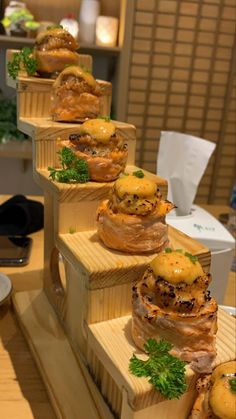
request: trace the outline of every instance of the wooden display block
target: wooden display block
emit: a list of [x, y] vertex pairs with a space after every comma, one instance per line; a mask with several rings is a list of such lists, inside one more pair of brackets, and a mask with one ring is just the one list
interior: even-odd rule
[[[47, 264], [49, 271], [45, 277], [44, 288], [49, 298], [60, 318], [75, 349], [85, 356], [87, 348], [86, 334], [84, 326], [85, 322], [90, 324], [124, 316], [131, 313], [131, 294], [132, 282], [141, 278], [149, 262], [154, 258], [156, 254], [132, 255], [123, 253], [106, 248], [100, 241], [96, 231], [85, 231], [73, 234], [60, 234], [55, 236], [55, 242], [50, 261]], [[181, 248], [193, 254], [197, 255], [205, 270], [209, 271], [210, 261], [210, 253], [208, 249], [199, 243], [169, 226], [170, 244], [175, 248]], [[63, 255], [65, 270], [65, 282], [62, 283], [58, 269], [58, 251]]]
[[[18, 119], [22, 117], [25, 118], [39, 118], [50, 117], [51, 98], [52, 88], [54, 81], [53, 79], [48, 79], [38, 78], [31, 76], [33, 77], [18, 77], [16, 82], [17, 100], [17, 113]], [[108, 116], [110, 115], [111, 105], [111, 98], [112, 90], [111, 83], [101, 80], [97, 80], [99, 86], [102, 90], [103, 93], [100, 99], [100, 114]]]
[[[46, 388], [57, 418], [62, 419], [114, 419], [114, 418], [91, 377], [88, 370], [79, 357], [79, 355], [74, 353], [71, 347], [66, 335], [61, 326], [54, 311], [42, 289], [37, 290], [18, 292], [13, 295], [13, 305], [19, 325], [29, 346]], [[31, 273], [31, 280], [34, 280], [34, 273]]]
[[[13, 80], [8, 74], [6, 69], [6, 77], [7, 85], [16, 89], [17, 95], [17, 118], [39, 118], [50, 117], [51, 96], [52, 86], [55, 80], [53, 79], [49, 79], [33, 76], [28, 76], [24, 71], [20, 73], [16, 80]], [[100, 100], [100, 114], [109, 116], [111, 111], [112, 89], [111, 83], [103, 80], [96, 80], [103, 93]], [[84, 54], [79, 54], [78, 65], [82, 65], [92, 72], [92, 56]], [[13, 54], [18, 50], [7, 50], [6, 58], [6, 62], [11, 61]]]
[[[34, 169], [46, 169], [50, 166], [54, 166], [58, 164], [57, 153], [57, 143], [58, 139], [64, 140], [68, 138], [70, 134], [80, 133], [81, 124], [75, 123], [53, 122], [49, 117], [41, 118], [21, 118], [18, 121], [18, 129], [33, 139], [34, 146], [33, 147], [33, 153]], [[117, 129], [121, 131], [124, 136], [127, 140], [128, 150], [128, 158], [127, 165], [135, 165], [136, 129], [132, 124], [130, 124], [117, 121], [113, 121]]]
[[[191, 410], [195, 395], [195, 383], [199, 375], [195, 373], [188, 367], [186, 369], [186, 377], [188, 385], [188, 391], [178, 400], [165, 400], [148, 382], [147, 378], [138, 378], [132, 375], [128, 370], [129, 360], [134, 353], [138, 355], [143, 353], [133, 343], [131, 332], [131, 316], [127, 316], [91, 325], [87, 329], [88, 349], [87, 356], [87, 360], [95, 380], [111, 408], [118, 418], [125, 419], [170, 419], [174, 418], [183, 419], [187, 419]], [[219, 309], [218, 318], [218, 329], [216, 342], [217, 348], [217, 357], [215, 362], [215, 366], [235, 359], [235, 348], [236, 330], [235, 319], [226, 313], [221, 309]], [[127, 400], [122, 398], [126, 391]]]
[[[90, 182], [83, 184], [71, 184], [59, 183], [50, 179], [48, 170], [42, 170], [38, 169], [34, 174], [34, 178], [40, 187], [51, 194], [53, 202], [53, 211], [54, 215], [52, 217], [55, 227], [55, 234], [68, 233], [71, 231], [75, 232], [93, 230], [96, 228], [96, 211], [101, 201], [107, 199], [114, 182]], [[166, 199], [167, 193], [167, 182], [162, 178], [145, 171], [144, 171], [147, 177], [156, 182], [161, 192], [164, 199]], [[132, 173], [139, 169], [135, 166], [126, 166], [126, 173]]]
[[[30, 77], [28, 76], [26, 71], [25, 70], [21, 70], [19, 74], [19, 78], [15, 80], [10, 77], [7, 70], [8, 62], [11, 62], [15, 53], [19, 53], [20, 51], [21, 50], [11, 49], [7, 49], [6, 54], [6, 84], [10, 87], [15, 88], [17, 91], [18, 87], [18, 83], [28, 82], [31, 87], [32, 83], [31, 78], [35, 81], [37, 88], [36, 86], [37, 91], [39, 87], [37, 84], [37, 80], [40, 84], [40, 81], [45, 81], [45, 85], [49, 81], [51, 85], [53, 83], [55, 79], [48, 79], [42, 78], [38, 76]], [[93, 59], [91, 55], [83, 54], [78, 54], [78, 65], [81, 66], [86, 67], [91, 73], [93, 69]]]

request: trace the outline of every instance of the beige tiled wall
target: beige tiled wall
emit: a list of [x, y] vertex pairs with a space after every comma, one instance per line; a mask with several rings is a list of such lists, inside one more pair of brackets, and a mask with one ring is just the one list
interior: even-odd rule
[[160, 130], [172, 130], [188, 133], [216, 142], [217, 148], [207, 168], [198, 190], [197, 202], [228, 204], [235, 173], [236, 153], [236, 128], [235, 123], [236, 85], [233, 79], [233, 54], [235, 47], [236, 0], [191, 0], [187, 1], [165, 0], [135, 0], [135, 6], [131, 44], [131, 55], [129, 68], [126, 119], [137, 126], [138, 139], [136, 161], [138, 165], [155, 172]]

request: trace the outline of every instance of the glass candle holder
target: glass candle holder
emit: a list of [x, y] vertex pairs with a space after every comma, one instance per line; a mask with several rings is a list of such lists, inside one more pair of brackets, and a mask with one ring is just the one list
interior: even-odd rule
[[117, 41], [118, 29], [118, 19], [114, 17], [104, 16], [99, 16], [96, 21], [96, 45], [107, 46], [113, 47], [116, 46]]
[[96, 0], [82, 0], [81, 2], [79, 18], [79, 41], [86, 44], [94, 44], [95, 38], [95, 34], [96, 20], [99, 15], [100, 11], [100, 1]]

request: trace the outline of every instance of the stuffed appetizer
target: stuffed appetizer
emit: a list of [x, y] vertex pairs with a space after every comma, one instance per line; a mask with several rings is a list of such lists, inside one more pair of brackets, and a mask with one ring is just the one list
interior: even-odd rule
[[76, 51], [79, 46], [75, 39], [69, 32], [64, 29], [60, 27], [53, 27], [41, 32], [40, 32], [36, 39], [34, 50], [34, 56], [37, 62], [37, 72], [41, 75], [51, 77], [51, 75], [56, 75], [64, 69], [68, 65], [74, 65], [78, 64], [78, 59], [79, 57]]
[[210, 295], [210, 291], [207, 290], [211, 280], [211, 275], [205, 273], [197, 259], [188, 253], [166, 249], [166, 251], [159, 253], [145, 272], [142, 279], [133, 286], [133, 308], [132, 331], [133, 338], [137, 346], [142, 348], [148, 338], [154, 338], [158, 341], [162, 338], [174, 345], [171, 353], [185, 361], [189, 362], [192, 369], [197, 372], [210, 372], [216, 355], [215, 343], [217, 328], [217, 303]]
[[69, 147], [76, 155], [78, 157], [87, 161], [90, 175], [90, 179], [99, 182], [105, 182], [117, 179], [120, 173], [124, 171], [126, 165], [128, 154], [128, 148], [124, 136], [120, 130], [118, 130], [113, 122], [97, 118], [99, 119], [90, 119], [80, 125], [79, 133], [70, 135], [68, 140], [63, 140], [58, 143], [60, 147]]
[[62, 71], [55, 81], [53, 87], [51, 113], [53, 119], [57, 121], [79, 121], [91, 118], [95, 118], [99, 115], [100, 109], [100, 99], [101, 93], [99, 85], [91, 74], [85, 71], [80, 66], [69, 66]]
[[162, 200], [161, 194], [156, 183], [152, 181], [145, 176], [140, 178], [134, 175], [122, 175], [115, 183], [112, 189], [109, 200], [105, 200], [99, 207], [97, 213], [97, 224], [98, 234], [100, 238], [107, 247], [118, 250], [131, 253], [159, 252], [168, 245], [168, 228], [165, 222], [165, 216], [174, 206], [171, 202]]
[[235, 419], [236, 415], [236, 361], [231, 361], [220, 365], [213, 371], [212, 375], [209, 375], [199, 378], [197, 382], [197, 389], [198, 395], [193, 407], [190, 417], [190, 419]]

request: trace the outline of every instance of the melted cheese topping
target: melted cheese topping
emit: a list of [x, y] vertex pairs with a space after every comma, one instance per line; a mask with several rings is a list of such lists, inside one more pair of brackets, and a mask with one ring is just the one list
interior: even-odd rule
[[150, 265], [154, 272], [155, 276], [159, 276], [163, 278], [167, 281], [174, 284], [178, 283], [183, 282], [190, 284], [199, 276], [203, 276], [204, 272], [199, 262], [192, 262], [189, 257], [185, 256], [183, 253], [172, 251], [174, 252], [168, 253], [163, 252], [158, 254], [156, 258], [150, 263]]
[[110, 139], [113, 134], [115, 134], [115, 128], [116, 130], [114, 123], [101, 119], [92, 119], [85, 122], [81, 125], [81, 133], [89, 134], [91, 137], [102, 143], [107, 143]]
[[55, 81], [53, 85], [54, 88], [56, 88], [59, 86], [60, 86], [62, 80], [65, 75], [70, 75], [75, 77], [82, 78], [89, 86], [94, 87], [96, 86], [96, 81], [92, 75], [92, 74], [89, 73], [82, 70], [82, 68], [78, 66], [68, 66], [61, 72]]
[[124, 176], [120, 178], [115, 182], [114, 187], [115, 193], [122, 199], [126, 194], [131, 195], [137, 195], [141, 198], [145, 198], [152, 197], [154, 196], [157, 190], [157, 184], [150, 180], [145, 177], [143, 178], [139, 178], [135, 176], [131, 175], [127, 176]]
[[215, 415], [220, 418], [225, 419], [235, 419], [236, 399], [236, 394], [231, 391], [229, 382], [229, 378], [225, 377], [222, 377], [222, 374], [231, 373], [236, 373], [236, 361], [230, 361], [232, 362], [225, 363], [221, 365], [216, 368], [212, 375], [212, 379], [213, 385], [210, 392], [209, 401], [212, 409]]

